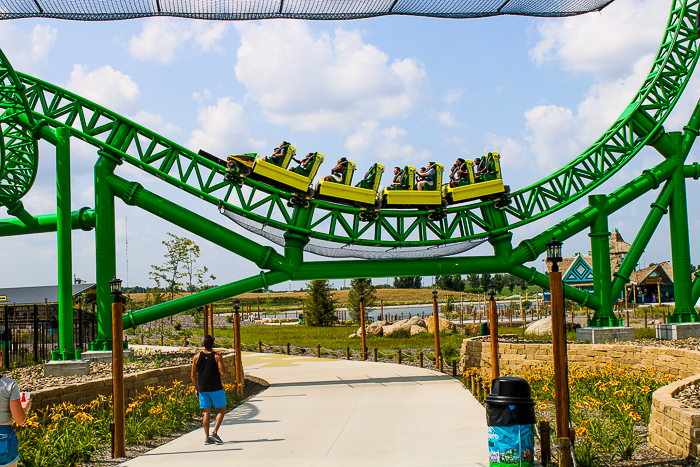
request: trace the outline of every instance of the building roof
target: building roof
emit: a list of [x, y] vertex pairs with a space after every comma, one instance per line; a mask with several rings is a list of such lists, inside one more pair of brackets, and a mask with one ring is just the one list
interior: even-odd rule
[[[668, 261], [666, 261], [659, 264], [652, 265], [646, 268], [640, 270], [634, 271], [630, 274], [630, 283], [638, 284], [644, 281], [655, 271], [660, 267], [664, 273], [672, 283], [674, 282], [673, 271], [672, 267]], [[662, 283], [666, 283], [665, 279]]]
[[625, 242], [617, 229], [614, 229], [611, 233], [610, 240], [609, 238], [610, 254], [613, 255], [623, 255], [628, 253], [631, 247], [631, 244]]
[[[21, 305], [32, 304], [58, 303], [58, 285], [52, 285], [50, 286], [18, 287], [16, 288], [0, 288], [0, 296], [7, 296], [6, 301], [0, 301], [0, 304], [23, 304]], [[72, 290], [73, 298], [96, 286], [94, 283], [84, 283], [82, 284], [72, 284]]]

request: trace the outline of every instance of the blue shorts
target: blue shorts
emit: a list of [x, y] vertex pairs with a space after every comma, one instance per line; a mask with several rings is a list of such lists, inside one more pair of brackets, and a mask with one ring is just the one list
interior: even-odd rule
[[11, 465], [19, 460], [18, 445], [18, 441], [14, 426], [10, 425], [0, 425], [0, 467]]
[[199, 392], [199, 396], [200, 406], [201, 409], [211, 409], [212, 405], [217, 409], [227, 406], [225, 391], [223, 389], [218, 391], [208, 392]]

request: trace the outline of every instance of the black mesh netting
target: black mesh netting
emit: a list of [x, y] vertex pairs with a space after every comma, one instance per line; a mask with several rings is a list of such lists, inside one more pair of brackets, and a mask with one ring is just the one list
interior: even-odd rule
[[[377, 247], [333, 242], [311, 238], [304, 248], [304, 251], [327, 257], [342, 258], [354, 257], [364, 259], [403, 259], [440, 257], [458, 254], [469, 250], [485, 242], [486, 238], [456, 243], [437, 245], [414, 247]], [[285, 246], [284, 231], [252, 220], [221, 207], [220, 212], [245, 229], [261, 236], [281, 246]]]
[[602, 9], [614, 0], [0, 0], [0, 20], [27, 17], [45, 17], [78, 20], [113, 20], [155, 16], [172, 16], [201, 19], [220, 20], [250, 20], [274, 18], [285, 18], [327, 20], [343, 20], [388, 15], [408, 15], [453, 18], [471, 18], [501, 15], [548, 16], [570, 16]]

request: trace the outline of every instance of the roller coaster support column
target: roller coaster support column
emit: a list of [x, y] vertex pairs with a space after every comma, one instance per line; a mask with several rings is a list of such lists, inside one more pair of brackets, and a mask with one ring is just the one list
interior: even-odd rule
[[70, 163], [70, 134], [68, 128], [61, 127], [56, 130], [57, 139], [56, 154], [57, 224], [58, 254], [58, 298], [59, 320], [59, 343], [58, 348], [52, 352], [52, 360], [76, 360], [77, 355], [74, 347], [73, 330], [72, 257], [71, 237], [72, 233], [71, 210]]
[[692, 299], [691, 264], [689, 238], [689, 231], [685, 179], [683, 166], [688, 154], [697, 135], [700, 124], [700, 107], [697, 107], [683, 135], [673, 134], [678, 136], [678, 151], [674, 157], [677, 163], [676, 170], [670, 181], [674, 186], [674, 191], [669, 210], [669, 218], [674, 279], [674, 298], [676, 306], [673, 314], [668, 317], [668, 322], [675, 323], [700, 322], [700, 317], [695, 311]]
[[593, 263], [593, 270], [594, 290], [601, 303], [601, 307], [587, 323], [588, 327], [601, 327], [622, 326], [622, 320], [617, 318], [613, 312], [614, 296], [612, 298], [611, 271], [608, 223], [606, 209], [608, 200], [606, 195], [591, 195], [589, 199], [589, 205], [595, 209], [597, 214], [590, 228], [591, 247]]
[[668, 207], [672, 197], [674, 185], [671, 181], [667, 181], [658, 196], [655, 202], [651, 204], [651, 210], [633, 242], [629, 251], [622, 262], [618, 270], [614, 274], [614, 279], [612, 285], [612, 296], [615, 297], [619, 296], [624, 287], [630, 280], [630, 275], [638, 263], [645, 249], [663, 216], [668, 213]]
[[[95, 231], [96, 253], [96, 289], [97, 321], [97, 335], [95, 340], [90, 346], [90, 350], [106, 351], [112, 349], [111, 300], [109, 281], [116, 276], [115, 202], [114, 194], [107, 182], [108, 177], [112, 175], [117, 165], [121, 165], [122, 161], [117, 157], [110, 154], [103, 150], [97, 151], [100, 156], [94, 168], [96, 227]], [[120, 148], [130, 129], [122, 123], [108, 142], [111, 146]]]

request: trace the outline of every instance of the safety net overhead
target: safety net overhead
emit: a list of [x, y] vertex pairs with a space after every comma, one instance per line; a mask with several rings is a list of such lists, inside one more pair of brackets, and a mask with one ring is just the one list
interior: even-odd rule
[[[454, 243], [411, 247], [388, 247], [357, 245], [310, 238], [308, 243], [304, 246], [304, 251], [326, 257], [341, 258], [378, 259], [419, 259], [440, 257], [454, 255], [470, 250], [483, 243], [488, 239], [483, 238]], [[240, 226], [247, 230], [263, 237], [280, 246], [285, 246], [284, 231], [280, 229], [252, 220], [227, 209], [222, 206], [220, 212]]]
[[286, 18], [316, 20], [343, 20], [392, 15], [405, 15], [450, 18], [472, 18], [505, 15], [556, 17], [577, 15], [602, 9], [614, 0], [364, 0], [0, 0], [0, 19], [10, 19], [32, 17], [43, 17], [87, 21], [116, 20], [155, 16], [172, 16], [198, 19], [221, 20], [252, 20], [278, 18]]

